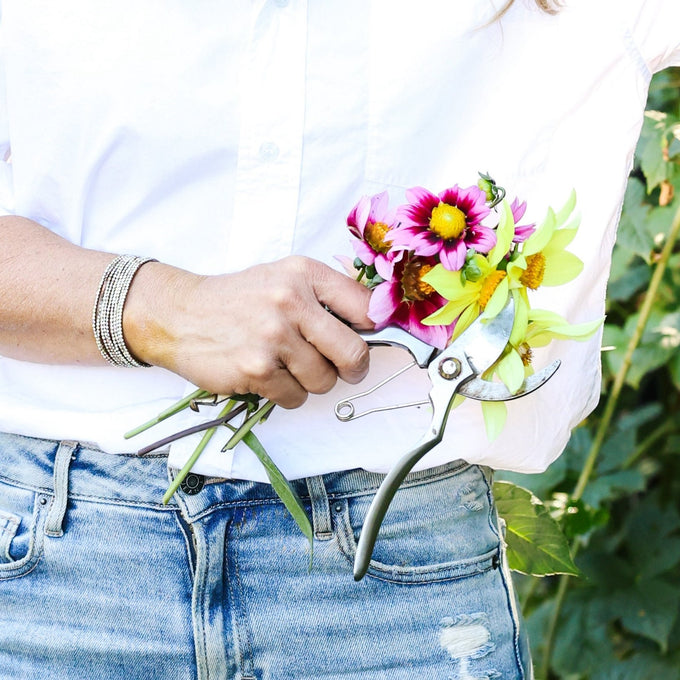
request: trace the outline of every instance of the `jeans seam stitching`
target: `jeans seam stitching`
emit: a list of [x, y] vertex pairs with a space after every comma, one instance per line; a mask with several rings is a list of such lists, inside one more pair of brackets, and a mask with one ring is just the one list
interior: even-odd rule
[[34, 517], [31, 528], [31, 535], [29, 541], [29, 549], [27, 555], [14, 563], [5, 570], [0, 570], [0, 582], [12, 580], [23, 577], [31, 573], [39, 564], [44, 554], [44, 540], [38, 543], [38, 534], [44, 534], [43, 531], [45, 525], [46, 513], [40, 511], [37, 507], [39, 499], [37, 494], [35, 499], [36, 507], [34, 513]]
[[497, 537], [499, 542], [498, 549], [500, 564], [499, 569], [501, 580], [505, 592], [506, 602], [512, 623], [513, 633], [513, 656], [522, 680], [526, 679], [526, 675], [520, 652], [520, 625], [515, 606], [513, 602], [514, 590], [512, 584], [508, 584], [508, 579], [511, 579], [511, 574], [505, 570], [506, 559], [503, 548], [503, 537], [501, 536], [500, 529], [496, 527], [493, 521], [493, 516], [497, 511], [493, 494], [492, 485], [485, 474], [480, 470], [485, 485], [487, 490], [486, 494], [489, 504], [489, 508], [487, 520], [492, 531]]

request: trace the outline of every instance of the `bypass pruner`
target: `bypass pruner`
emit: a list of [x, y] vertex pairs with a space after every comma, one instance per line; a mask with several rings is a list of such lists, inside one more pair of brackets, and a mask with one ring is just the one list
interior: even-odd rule
[[[437, 350], [398, 328], [389, 327], [377, 332], [361, 334], [369, 346], [390, 345], [408, 350], [415, 360], [371, 389], [337, 403], [335, 409], [337, 418], [347, 421], [378, 411], [430, 403], [432, 408], [432, 418], [428, 429], [414, 447], [399, 460], [383, 481], [370, 506], [359, 538], [354, 563], [354, 578], [359, 581], [367, 571], [380, 526], [394, 495], [404, 479], [418, 461], [442, 439], [447, 420], [457, 394], [481, 401], [505, 401], [521, 397], [537, 389], [553, 375], [560, 364], [559, 359], [528, 378], [518, 392], [512, 393], [501, 383], [490, 382], [481, 377], [500, 357], [509, 340], [514, 320], [514, 302], [511, 297], [503, 310], [490, 320], [478, 318], [451, 344], [443, 350]], [[415, 365], [427, 369], [432, 386], [428, 400], [372, 409], [357, 414], [353, 402], [374, 392], [401, 373]]]

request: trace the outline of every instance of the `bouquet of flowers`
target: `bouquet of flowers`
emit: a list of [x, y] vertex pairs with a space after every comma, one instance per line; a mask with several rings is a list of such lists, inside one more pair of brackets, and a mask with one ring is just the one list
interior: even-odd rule
[[[527, 203], [505, 198], [505, 192], [489, 175], [481, 174], [478, 184], [463, 189], [457, 185], [435, 194], [420, 186], [407, 191], [407, 202], [391, 210], [387, 192], [361, 198], [348, 215], [347, 222], [356, 259], [340, 258], [350, 273], [372, 290], [368, 314], [378, 330], [394, 324], [434, 347], [443, 349], [480, 316], [490, 318], [501, 312], [510, 295], [515, 299], [515, 318], [512, 333], [503, 354], [484, 376], [487, 380], [496, 375], [512, 393], [519, 391], [526, 377], [532, 373], [532, 348], [548, 345], [553, 339], [585, 340], [600, 326], [602, 320], [573, 325], [554, 312], [531, 308], [530, 293], [541, 286], [556, 286], [569, 282], [581, 272], [584, 263], [566, 249], [578, 231], [579, 219], [574, 213], [576, 202], [574, 191], [560, 211], [550, 210], [541, 225], [521, 224]], [[202, 431], [203, 435], [191, 458], [175, 477], [163, 500], [168, 502], [220, 426], [227, 426], [232, 432], [223, 450], [231, 449], [242, 440], [260, 459], [274, 488], [311, 544], [313, 529], [300, 499], [253, 433], [252, 428], [266, 419], [274, 404], [255, 395], [212, 395], [199, 389], [148, 422], [126, 434], [126, 438], [134, 436], [186, 408], [197, 410], [203, 404], [224, 404], [218, 417], [166, 438], [141, 450], [140, 455], [184, 436]], [[506, 417], [505, 402], [481, 402], [488, 436], [493, 440], [502, 430]], [[242, 414], [243, 419], [238, 428], [230, 423]]]
[[[526, 377], [532, 373], [532, 349], [548, 345], [554, 339], [585, 340], [601, 325], [602, 320], [572, 325], [556, 312], [531, 308], [530, 293], [542, 286], [558, 286], [573, 280], [583, 269], [582, 261], [566, 249], [577, 233], [580, 218], [575, 215], [576, 197], [574, 191], [558, 213], [550, 209], [542, 224], [520, 224], [526, 211], [526, 202], [506, 200], [504, 190], [487, 174], [480, 173], [479, 184], [464, 188], [457, 185], [435, 194], [420, 186], [406, 192], [407, 202], [391, 210], [387, 192], [361, 198], [346, 219], [356, 256], [351, 265], [345, 260], [345, 266], [373, 291], [368, 313], [378, 331], [388, 325], [398, 326], [432, 346], [443, 349], [479, 317], [491, 318], [500, 312], [511, 294], [515, 303], [515, 320], [510, 340], [502, 356], [484, 377], [490, 379], [495, 373], [513, 394], [520, 389]], [[505, 402], [481, 402], [489, 440], [496, 438], [504, 426], [506, 415]]]

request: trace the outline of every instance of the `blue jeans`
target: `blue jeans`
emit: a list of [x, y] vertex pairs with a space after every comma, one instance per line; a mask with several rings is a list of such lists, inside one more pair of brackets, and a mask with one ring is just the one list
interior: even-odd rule
[[488, 470], [460, 462], [410, 475], [397, 495], [383, 525], [369, 573], [359, 584], [352, 578], [352, 560], [362, 519], [382, 476], [357, 470], [294, 482], [314, 521], [315, 538], [311, 569], [308, 544], [268, 484], [195, 478], [197, 493], [179, 492], [167, 507], [160, 502], [169, 480], [165, 458], [107, 454], [74, 442], [54, 442], [0, 434], [0, 677], [4, 680], [153, 679], [376, 680], [531, 678], [531, 670], [492, 500]]

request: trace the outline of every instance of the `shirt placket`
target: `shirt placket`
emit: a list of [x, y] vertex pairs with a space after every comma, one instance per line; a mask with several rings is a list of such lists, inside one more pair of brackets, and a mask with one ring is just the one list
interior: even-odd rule
[[239, 270], [256, 263], [276, 260], [291, 253], [295, 227], [300, 185], [305, 101], [305, 78], [307, 11], [307, 0], [267, 0], [254, 7], [250, 36], [244, 58], [240, 85], [242, 107], [233, 220], [228, 242], [227, 262], [229, 270]]

